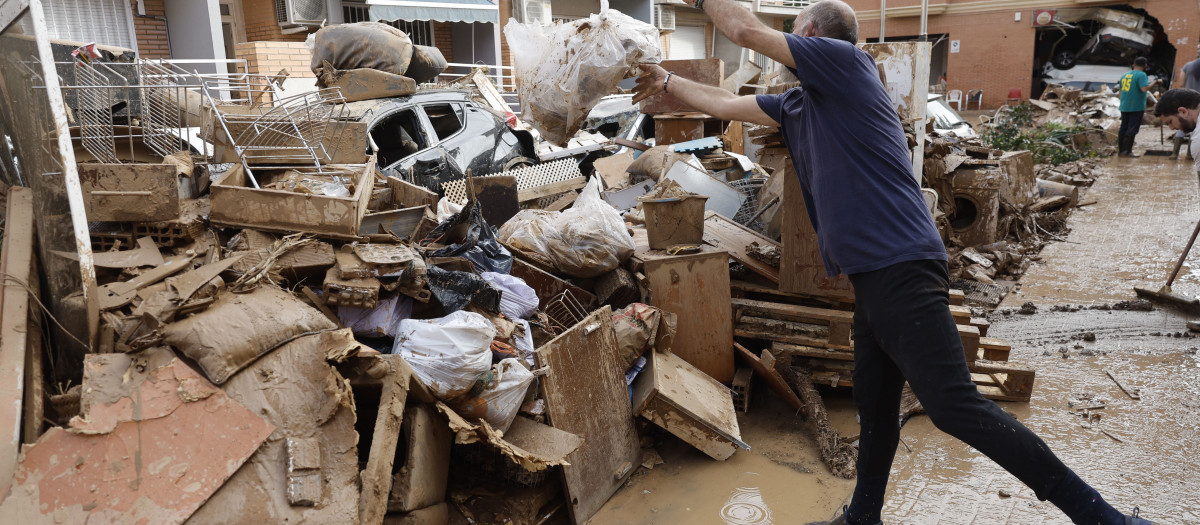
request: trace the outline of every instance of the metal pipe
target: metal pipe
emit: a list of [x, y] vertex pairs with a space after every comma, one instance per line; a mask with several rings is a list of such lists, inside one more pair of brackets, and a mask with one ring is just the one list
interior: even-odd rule
[[885, 42], [886, 29], [886, 0], [881, 0], [880, 14], [879, 33], [879, 37], [878, 41], [881, 43]]
[[920, 35], [920, 41], [926, 41], [928, 37], [927, 25], [928, 17], [928, 0], [922, 0], [921, 5]]

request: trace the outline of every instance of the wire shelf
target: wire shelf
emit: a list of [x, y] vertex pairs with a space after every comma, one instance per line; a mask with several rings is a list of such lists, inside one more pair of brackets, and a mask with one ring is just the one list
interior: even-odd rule
[[84, 148], [100, 162], [119, 165], [121, 161], [116, 157], [115, 135], [113, 119], [114, 96], [111, 88], [116, 87], [110, 77], [102, 68], [111, 73], [116, 73], [101, 63], [92, 64], [80, 60], [75, 62], [75, 85], [78, 89], [77, 98], [76, 118], [79, 124], [81, 142]]

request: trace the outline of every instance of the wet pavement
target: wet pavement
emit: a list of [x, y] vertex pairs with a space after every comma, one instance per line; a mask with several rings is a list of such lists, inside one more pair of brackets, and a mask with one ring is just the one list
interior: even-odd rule
[[[1097, 203], [1074, 211], [1065, 241], [1048, 245], [1014, 292], [991, 317], [991, 336], [1005, 338], [1013, 345], [1010, 360], [1034, 367], [1038, 373], [1032, 402], [1000, 404], [1046, 441], [1061, 459], [1125, 513], [1139, 505], [1143, 515], [1162, 523], [1200, 523], [1200, 409], [1200, 340], [1185, 334], [1187, 317], [1161, 307], [1150, 311], [1104, 310], [1087, 308], [1134, 299], [1133, 285], [1160, 287], [1200, 215], [1196, 175], [1189, 162], [1153, 157], [1110, 160], [1081, 200]], [[826, 518], [852, 492], [853, 482], [832, 477], [818, 458], [812, 425], [799, 419], [760, 382], [755, 381], [749, 415], [739, 416], [743, 439], [754, 448], [717, 463], [668, 435], [657, 446], [666, 463], [649, 470], [640, 469], [590, 523], [597, 524], [678, 523], [791, 524]], [[903, 428], [884, 512], [885, 524], [1069, 524], [1064, 515], [981, 454], [937, 430], [926, 416], [915, 416]], [[845, 393], [825, 396], [835, 427], [845, 435], [857, 434], [853, 405]], [[1200, 295], [1200, 266], [1194, 271], [1186, 265], [1174, 289], [1181, 294]], [[1158, 129], [1144, 127], [1138, 144], [1158, 146]], [[1102, 405], [1091, 421], [1079, 416], [1072, 407]], [[1027, 300], [1039, 306], [1033, 316], [1014, 313]], [[1107, 373], [1141, 395], [1132, 400]]]

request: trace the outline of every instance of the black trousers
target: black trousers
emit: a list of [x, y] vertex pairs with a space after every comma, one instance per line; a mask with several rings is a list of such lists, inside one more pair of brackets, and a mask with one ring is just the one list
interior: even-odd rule
[[982, 397], [971, 380], [959, 335], [949, 308], [947, 262], [926, 260], [896, 264], [879, 270], [851, 275], [856, 297], [854, 317], [855, 366], [853, 395], [861, 421], [860, 450], [857, 466], [860, 481], [865, 477], [886, 480], [901, 436], [898, 417], [903, 384], [907, 380], [936, 427], [982, 452], [1031, 488], [1044, 501], [1071, 472], [1054, 454], [1044, 441], [989, 400]]
[[1139, 111], [1135, 112], [1121, 112], [1121, 122], [1119, 130], [1119, 147], [1121, 152], [1127, 152], [1132, 150], [1134, 139], [1139, 131], [1144, 117], [1144, 111]]

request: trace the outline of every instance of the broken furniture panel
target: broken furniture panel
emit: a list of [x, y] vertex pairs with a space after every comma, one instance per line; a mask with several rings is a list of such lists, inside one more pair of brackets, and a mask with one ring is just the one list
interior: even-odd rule
[[726, 127], [726, 121], [721, 120], [703, 113], [689, 112], [674, 112], [665, 114], [654, 115], [654, 121], [656, 146], [669, 145], [721, 135]]
[[511, 175], [473, 176], [466, 179], [466, 193], [474, 200], [480, 203], [482, 216], [488, 224], [498, 227], [508, 221], [520, 210], [516, 177]]
[[217, 388], [163, 347], [136, 354], [90, 354], [85, 361], [83, 410], [81, 417], [74, 418], [68, 428], [53, 427], [34, 444], [23, 451], [8, 499], [0, 505], [0, 514], [22, 523], [80, 523], [95, 522], [176, 524], [184, 522], [250, 458], [274, 429], [273, 425]]
[[392, 195], [392, 203], [394, 207], [401, 208], [409, 208], [427, 206], [432, 209], [436, 207], [438, 199], [437, 194], [423, 187], [415, 185], [397, 177], [388, 176], [387, 183]]
[[324, 167], [324, 175], [337, 174], [346, 178], [345, 185], [354, 189], [349, 197], [339, 197], [320, 194], [311, 194], [268, 188], [270, 178], [284, 175], [282, 171], [256, 170], [256, 176], [261, 187], [254, 187], [241, 164], [235, 164], [213, 184], [210, 190], [212, 224], [286, 232], [303, 232], [338, 238], [357, 239], [373, 186], [375, 157], [371, 157], [366, 164], [350, 165], [332, 165]]
[[[298, 337], [268, 353], [228, 380], [221, 388], [226, 394], [273, 424], [276, 429], [252, 457], [187, 521], [191, 524], [266, 523], [357, 523], [359, 519], [358, 455], [354, 403], [349, 384], [327, 361], [330, 341], [323, 333]], [[293, 505], [288, 498], [289, 475], [287, 442], [288, 438], [317, 440], [319, 447], [321, 486], [320, 499], [311, 505]]]
[[38, 280], [30, 278], [34, 275], [34, 207], [33, 190], [21, 187], [11, 187], [7, 199], [6, 222], [0, 260], [0, 270], [4, 277], [0, 291], [0, 383], [0, 399], [5, 400], [0, 411], [0, 485], [6, 483], [16, 470], [20, 445], [20, 432], [23, 416], [24, 404], [35, 401], [24, 398], [25, 387], [27, 352], [42, 350], [29, 347], [30, 286], [39, 286]]
[[[828, 277], [819, 249], [816, 233], [808, 216], [799, 180], [794, 171], [791, 160], [784, 150], [781, 160], [777, 152], [774, 167], [785, 170], [784, 180], [781, 255], [779, 288], [783, 291], [827, 297], [847, 301], [853, 301], [853, 288], [847, 276], [841, 275], [834, 277]], [[763, 152], [765, 160], [768, 152]]]
[[165, 221], [178, 218], [180, 211], [180, 178], [184, 176], [175, 164], [112, 164], [80, 163], [78, 167], [88, 221]]
[[449, 421], [449, 427], [455, 434], [455, 444], [484, 443], [495, 449], [508, 459], [528, 472], [540, 472], [551, 467], [565, 465], [570, 454], [579, 448], [582, 443], [582, 438], [575, 434], [534, 421], [526, 417], [517, 415], [507, 432], [499, 432], [482, 420], [469, 422], [443, 403], [438, 402], [434, 405]]
[[780, 278], [778, 266], [773, 266], [751, 255], [750, 247], [752, 243], [772, 249], [778, 254], [782, 247], [777, 243], [715, 212], [709, 212], [705, 214], [704, 231], [704, 242], [718, 249], [727, 251], [732, 258], [745, 266], [752, 271], [775, 283], [779, 282]]
[[634, 413], [654, 423], [715, 459], [724, 460], [731, 456], [738, 447], [749, 448], [742, 442], [732, 399], [727, 388], [674, 354], [652, 351], [646, 353], [647, 363], [633, 383], [633, 401]]
[[381, 212], [365, 214], [359, 228], [359, 235], [365, 236], [376, 235], [390, 235], [405, 240], [416, 240], [415, 235], [417, 228], [428, 214], [433, 214], [429, 206], [421, 206]]
[[[659, 65], [668, 71], [672, 71], [674, 76], [687, 79], [704, 85], [715, 86], [721, 86], [725, 78], [725, 64], [720, 58], [708, 58], [706, 59], [671, 60], [663, 60]], [[691, 107], [685, 104], [674, 96], [666, 93], [662, 93], [651, 97], [641, 103], [640, 108], [642, 113], [650, 115], [692, 111]]]
[[633, 257], [646, 277], [649, 304], [678, 316], [678, 327], [672, 347], [674, 353], [720, 382], [727, 383], [733, 379], [734, 371], [732, 308], [730, 298], [728, 253], [702, 244], [698, 253], [671, 256], [665, 252], [647, 250], [642, 242], [643, 237], [638, 237], [639, 248]]
[[387, 506], [388, 512], [412, 512], [435, 505], [445, 500], [453, 435], [444, 416], [431, 404], [418, 404], [404, 409], [403, 425], [400, 431], [404, 437], [405, 448], [402, 452], [403, 462], [394, 474]]
[[566, 458], [569, 464], [563, 466], [563, 482], [573, 522], [579, 524], [586, 523], [624, 482], [639, 461], [640, 448], [611, 320], [612, 314], [608, 307], [602, 307], [536, 351], [538, 366], [547, 368], [548, 372], [542, 381], [542, 390], [551, 424], [558, 429], [578, 435], [583, 439], [583, 444]]
[[542, 306], [548, 304], [553, 300], [568, 291], [579, 304], [588, 309], [598, 304], [596, 296], [591, 293], [533, 265], [526, 262], [520, 258], [514, 257], [511, 272], [512, 276], [520, 278], [535, 291]]

